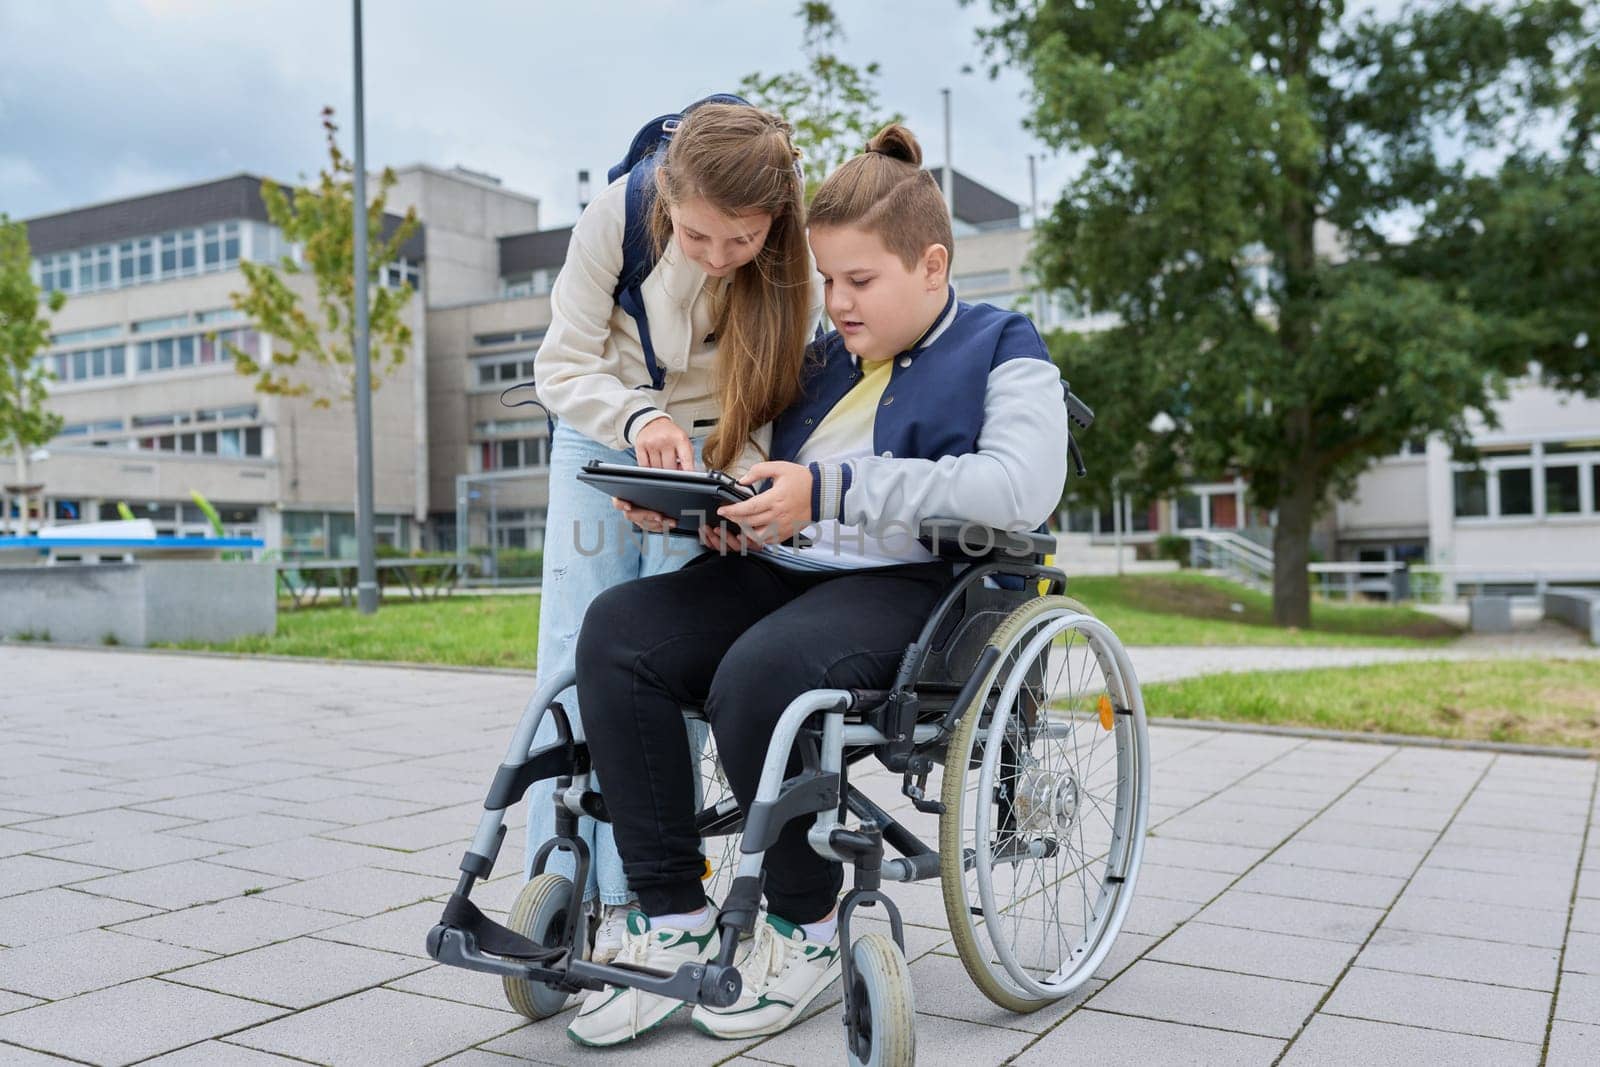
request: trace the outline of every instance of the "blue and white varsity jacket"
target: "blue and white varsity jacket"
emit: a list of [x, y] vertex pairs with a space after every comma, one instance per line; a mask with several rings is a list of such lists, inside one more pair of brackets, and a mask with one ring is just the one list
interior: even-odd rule
[[[1066, 480], [1068, 424], [1059, 373], [1038, 333], [1026, 316], [987, 305], [958, 303], [952, 289], [941, 317], [912, 348], [897, 356], [873, 423], [873, 455], [840, 463], [813, 463], [813, 519], [861, 527], [868, 536], [884, 536], [887, 527], [916, 530], [926, 518], [946, 518], [1014, 531], [1037, 529], [1058, 507]], [[835, 330], [811, 344], [800, 397], [772, 423], [771, 459], [793, 461], [818, 424], [860, 378], [859, 362]]]

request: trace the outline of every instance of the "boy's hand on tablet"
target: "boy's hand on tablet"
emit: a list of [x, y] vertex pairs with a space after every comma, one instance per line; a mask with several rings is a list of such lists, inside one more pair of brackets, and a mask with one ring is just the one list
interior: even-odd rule
[[705, 524], [700, 527], [700, 540], [703, 545], [724, 555], [731, 553], [744, 554], [750, 551], [760, 551], [762, 546], [731, 530], [725, 530], [721, 527]]
[[640, 466], [651, 468], [691, 471], [696, 469], [692, 442], [687, 434], [668, 416], [653, 419], [640, 429], [634, 443], [635, 454]]
[[740, 479], [741, 484], [750, 485], [769, 478], [773, 482], [766, 490], [745, 501], [718, 508], [718, 516], [738, 523], [747, 536], [760, 543], [788, 540], [811, 521], [812, 477], [809, 468], [795, 463], [770, 461], [756, 464]]

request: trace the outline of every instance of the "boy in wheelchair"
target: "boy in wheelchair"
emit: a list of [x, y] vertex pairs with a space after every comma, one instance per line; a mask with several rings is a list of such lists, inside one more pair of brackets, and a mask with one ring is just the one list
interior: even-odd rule
[[[822, 185], [809, 212], [810, 239], [836, 331], [814, 343], [800, 400], [774, 423], [770, 461], [754, 467], [746, 482], [770, 481], [763, 493], [719, 511], [741, 534], [705, 527], [709, 552], [680, 571], [615, 587], [592, 603], [575, 656], [584, 732], [631, 888], [639, 897], [618, 965], [665, 972], [717, 960], [734, 911], [756, 935], [738, 959], [739, 999], [720, 1007], [701, 997], [692, 1023], [714, 1037], [741, 1038], [773, 1033], [791, 1025], [844, 970], [836, 913], [843, 867], [812, 844], [809, 816], [745, 831], [764, 839], [764, 915], [754, 916], [762, 883], [743, 865], [729, 901], [707, 901], [684, 706], [703, 706], [740, 809], [751, 812], [776, 727], [793, 700], [812, 690], [882, 690], [893, 681], [903, 655], [954, 582], [957, 569], [914, 535], [925, 519], [940, 517], [1004, 531], [1033, 531], [1055, 510], [1065, 482], [1068, 427], [1057, 369], [1027, 318], [988, 306], [959, 304], [949, 283], [951, 232], [945, 205], [909, 131], [891, 125]], [[683, 999], [628, 985], [590, 991], [568, 1031], [582, 1045], [612, 1045], [638, 1037], [683, 1005]], [[787, 747], [786, 777], [802, 771], [800, 755]], [[802, 526], [818, 531], [807, 548], [791, 538]], [[660, 517], [625, 509], [642, 526]]]

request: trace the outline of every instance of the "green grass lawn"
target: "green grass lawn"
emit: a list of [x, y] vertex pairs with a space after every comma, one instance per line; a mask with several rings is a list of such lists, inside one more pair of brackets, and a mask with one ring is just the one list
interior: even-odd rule
[[1271, 623], [1271, 597], [1222, 579], [1198, 574], [1178, 574], [1069, 578], [1068, 591], [1108, 624], [1126, 645], [1339, 645], [1430, 646], [1453, 640], [1461, 632], [1451, 624], [1406, 606], [1314, 601], [1312, 630], [1278, 628]]
[[[1270, 625], [1270, 599], [1232, 584], [1197, 574], [1074, 579], [1069, 588], [1129, 644], [1242, 645], [1426, 645], [1448, 640], [1458, 632], [1450, 625], [1406, 608], [1317, 604], [1315, 611], [1316, 630], [1282, 630]], [[173, 647], [325, 658], [524, 668], [535, 667], [539, 601], [537, 595], [461, 596], [426, 602], [387, 600], [374, 616], [362, 616], [352, 607], [331, 605], [279, 611], [277, 634], [222, 643], [189, 643]]]
[[192, 642], [171, 647], [231, 652], [471, 666], [534, 668], [536, 656], [539, 598], [536, 594], [497, 596], [462, 596], [430, 601], [387, 600], [373, 616], [361, 616], [354, 607], [324, 606], [279, 611], [276, 635], [213, 644]]
[[1216, 675], [1143, 687], [1149, 715], [1483, 740], [1600, 748], [1600, 660], [1439, 661], [1346, 668]]

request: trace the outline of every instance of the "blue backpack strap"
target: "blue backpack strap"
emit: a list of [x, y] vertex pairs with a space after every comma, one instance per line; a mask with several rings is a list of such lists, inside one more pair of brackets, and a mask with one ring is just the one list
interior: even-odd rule
[[624, 174], [628, 175], [623, 242], [623, 261], [613, 299], [636, 323], [652, 388], [658, 391], [665, 387], [665, 374], [656, 359], [642, 296], [642, 285], [655, 266], [655, 252], [650, 223], [656, 190], [655, 177], [664, 147], [689, 112], [706, 103], [748, 105], [747, 101], [734, 94], [719, 93], [703, 98], [678, 113], [659, 116], [643, 126], [634, 137], [625, 158], [608, 171], [608, 180], [614, 182]]
[[614, 296], [615, 303], [635, 320], [653, 390], [664, 389], [666, 375], [656, 360], [642, 295], [642, 285], [655, 266], [655, 252], [650, 222], [655, 196], [655, 175], [659, 159], [654, 153], [641, 161], [628, 174], [623, 242], [623, 262]]

